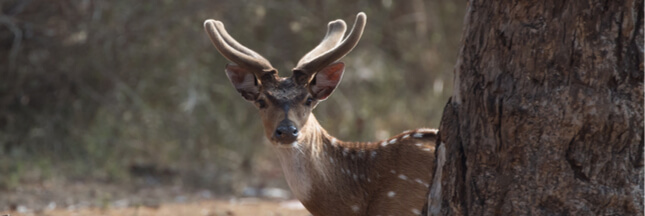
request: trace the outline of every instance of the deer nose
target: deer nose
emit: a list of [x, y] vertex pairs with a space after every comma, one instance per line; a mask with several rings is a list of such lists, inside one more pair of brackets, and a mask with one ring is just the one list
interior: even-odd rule
[[294, 142], [299, 134], [299, 132], [297, 128], [292, 124], [287, 123], [289, 124], [280, 124], [277, 128], [274, 135], [275, 139], [280, 142], [284, 144], [290, 144]]

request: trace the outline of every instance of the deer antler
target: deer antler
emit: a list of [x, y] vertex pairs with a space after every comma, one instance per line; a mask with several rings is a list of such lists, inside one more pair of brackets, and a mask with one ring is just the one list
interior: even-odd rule
[[260, 55], [252, 50], [242, 45], [230, 36], [225, 29], [224, 24], [220, 21], [209, 19], [204, 22], [204, 27], [214, 45], [223, 56], [232, 62], [240, 66], [251, 70], [258, 77], [265, 73], [275, 71], [275, 69], [271, 66], [270, 62]]
[[347, 27], [343, 20], [338, 19], [329, 23], [327, 32], [325, 36], [318, 46], [305, 55], [299, 60], [298, 65], [302, 65], [323, 53], [335, 47], [340, 43], [345, 32]]
[[297, 66], [292, 70], [297, 71], [301, 71], [309, 75], [312, 75], [326, 66], [339, 60], [347, 54], [356, 46], [362, 35], [366, 22], [366, 16], [364, 12], [358, 13], [354, 24], [350, 33], [340, 44], [339, 41], [342, 37], [346, 29], [345, 23], [341, 20], [337, 20], [329, 23], [328, 27], [328, 31], [324, 39], [318, 46], [308, 53], [299, 61]]

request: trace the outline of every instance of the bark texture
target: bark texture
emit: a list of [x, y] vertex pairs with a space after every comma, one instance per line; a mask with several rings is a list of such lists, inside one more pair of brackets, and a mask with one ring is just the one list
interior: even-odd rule
[[446, 161], [441, 178], [441, 215], [643, 215], [643, 0], [535, 1], [485, 1], [471, 0], [466, 14], [462, 48], [455, 70], [455, 87], [453, 96], [445, 108], [440, 129], [441, 144], [446, 146]]

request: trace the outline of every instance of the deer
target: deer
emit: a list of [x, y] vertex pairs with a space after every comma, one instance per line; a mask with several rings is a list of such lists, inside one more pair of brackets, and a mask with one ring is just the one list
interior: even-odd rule
[[342, 141], [331, 135], [322, 127], [312, 113], [315, 107], [330, 96], [339, 84], [344, 73], [345, 65], [339, 60], [348, 54], [358, 44], [366, 24], [366, 14], [359, 12], [350, 33], [344, 37], [347, 27], [344, 21], [339, 19], [328, 23], [326, 35], [318, 45], [300, 59], [289, 77], [281, 77], [269, 61], [256, 52], [242, 45], [229, 35], [221, 21], [209, 19], [204, 22], [204, 27], [212, 43], [222, 56], [231, 62], [225, 66], [225, 72], [232, 85], [242, 97], [257, 106], [266, 136], [276, 151], [287, 183], [293, 194], [312, 215], [419, 215], [427, 205], [429, 190], [435, 167], [435, 145], [437, 138], [437, 130], [425, 128], [406, 131], [388, 139], [375, 142], [354, 142]]

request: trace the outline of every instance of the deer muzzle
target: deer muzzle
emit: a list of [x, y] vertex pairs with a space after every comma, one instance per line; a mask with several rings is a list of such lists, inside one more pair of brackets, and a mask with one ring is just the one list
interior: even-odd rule
[[285, 120], [281, 121], [275, 131], [273, 136], [274, 140], [282, 144], [290, 144], [296, 141], [297, 138], [299, 134], [299, 131], [294, 124], [290, 121], [285, 119]]

